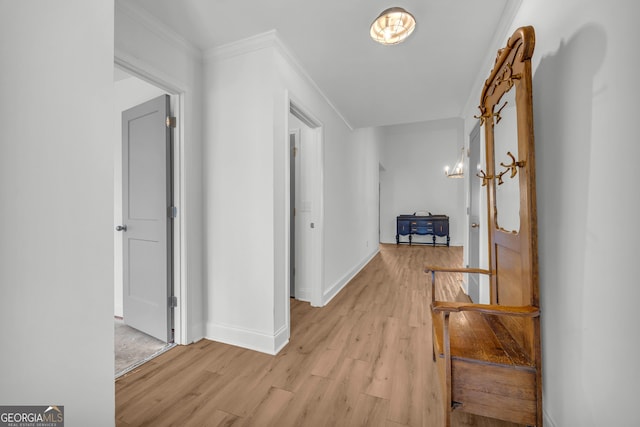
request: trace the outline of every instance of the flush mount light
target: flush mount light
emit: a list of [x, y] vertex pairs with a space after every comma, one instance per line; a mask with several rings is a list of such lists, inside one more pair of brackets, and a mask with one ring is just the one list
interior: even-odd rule
[[400, 43], [404, 40], [414, 31], [416, 23], [415, 18], [408, 12], [404, 9], [399, 7], [393, 7], [383, 11], [374, 21], [371, 25], [370, 32], [371, 38], [377, 42], [386, 45], [391, 45]]

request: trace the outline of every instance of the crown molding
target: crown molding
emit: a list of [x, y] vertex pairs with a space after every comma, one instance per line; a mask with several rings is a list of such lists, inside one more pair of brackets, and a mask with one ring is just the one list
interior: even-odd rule
[[204, 51], [203, 58], [205, 63], [214, 62], [227, 59], [271, 47], [275, 47], [277, 38], [276, 30], [272, 30], [220, 46], [211, 48]]
[[275, 33], [275, 42], [278, 49], [282, 56], [314, 89], [324, 100], [341, 120], [342, 120], [349, 130], [353, 131], [354, 127], [350, 123], [321, 89], [298, 61], [297, 59], [290, 50]]
[[157, 36], [168, 43], [187, 53], [193, 58], [201, 63], [203, 57], [203, 53], [201, 49], [189, 41], [152, 15], [141, 7], [122, 0], [115, 0], [116, 16], [119, 11]]
[[348, 128], [353, 131], [353, 127], [325, 94], [299, 62], [291, 51], [278, 36], [277, 30], [272, 30], [221, 46], [209, 49], [204, 52], [204, 64], [213, 63], [267, 48], [274, 48], [285, 60], [323, 99]]

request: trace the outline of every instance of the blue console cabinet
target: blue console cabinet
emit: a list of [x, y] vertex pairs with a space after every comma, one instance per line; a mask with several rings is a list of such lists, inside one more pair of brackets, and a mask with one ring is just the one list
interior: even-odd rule
[[[405, 243], [427, 244], [434, 245], [449, 246], [450, 239], [449, 234], [449, 218], [445, 215], [431, 215], [427, 216], [405, 215], [399, 215], [397, 218], [396, 244]], [[432, 235], [432, 242], [413, 242], [413, 235]], [[446, 238], [446, 241], [437, 241], [436, 237]], [[402, 236], [408, 236], [407, 241], [401, 241]]]

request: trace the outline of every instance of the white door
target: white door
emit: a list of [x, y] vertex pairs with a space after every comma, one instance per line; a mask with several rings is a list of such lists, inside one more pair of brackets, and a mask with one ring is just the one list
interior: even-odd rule
[[123, 174], [123, 224], [115, 228], [123, 233], [123, 317], [126, 324], [166, 342], [172, 341], [171, 274], [171, 237], [172, 233], [171, 208], [171, 130], [167, 123], [169, 112], [169, 95], [164, 95], [122, 112]]
[[293, 235], [295, 240], [291, 247], [295, 257], [293, 261], [295, 266], [294, 282], [296, 299], [310, 302], [314, 306], [323, 306], [322, 286], [323, 275], [322, 200], [322, 128], [318, 121], [291, 102], [289, 118], [289, 137], [293, 139], [293, 144], [297, 148], [292, 172], [294, 184], [289, 190], [294, 192], [293, 201], [296, 211], [295, 216], [290, 218], [295, 228]]
[[295, 298], [305, 301], [311, 301], [312, 292], [311, 287], [313, 283], [312, 277], [313, 261], [312, 233], [315, 226], [313, 218], [314, 213], [312, 172], [314, 156], [314, 142], [304, 137], [311, 132], [303, 126], [299, 129], [290, 130], [290, 143], [293, 147], [292, 184], [291, 190], [293, 194], [292, 201], [294, 205], [294, 215], [291, 220], [294, 224], [292, 248], [293, 255], [292, 260], [294, 264], [293, 276], [294, 292]]
[[[470, 193], [469, 218], [469, 238], [468, 267], [475, 268], [479, 268], [479, 254], [480, 246], [479, 242], [480, 238], [479, 231], [480, 223], [479, 219], [481, 187], [481, 180], [476, 177], [480, 160], [480, 126], [478, 122], [470, 134], [470, 152], [468, 173]], [[479, 302], [479, 273], [468, 274], [468, 293], [473, 302]]]

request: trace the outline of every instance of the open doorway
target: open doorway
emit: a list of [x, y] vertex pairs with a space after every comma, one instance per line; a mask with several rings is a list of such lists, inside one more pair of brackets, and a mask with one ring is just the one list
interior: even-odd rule
[[290, 205], [289, 228], [289, 294], [296, 299], [309, 302], [315, 306], [322, 306], [322, 208], [322, 128], [320, 123], [298, 105], [291, 102], [288, 119], [289, 141], [287, 145], [289, 152], [289, 201]]
[[[175, 317], [173, 308], [174, 232], [173, 221], [175, 209], [166, 209], [174, 206], [173, 148], [171, 123], [167, 124], [165, 120], [176, 112], [176, 99], [163, 89], [147, 82], [124, 70], [114, 66], [115, 111], [114, 158], [114, 223], [116, 227], [114, 246], [114, 318], [115, 344], [115, 377], [120, 376], [174, 346]], [[156, 211], [149, 216], [150, 207]]]
[[[469, 139], [469, 171], [468, 175], [469, 183], [469, 214], [468, 263], [467, 267], [474, 268], [479, 268], [480, 236], [479, 228], [480, 218], [481, 180], [477, 179], [476, 176], [480, 169], [480, 123], [478, 122], [471, 131]], [[478, 303], [480, 298], [479, 283], [479, 273], [470, 273], [468, 276], [468, 294], [473, 302]]]

